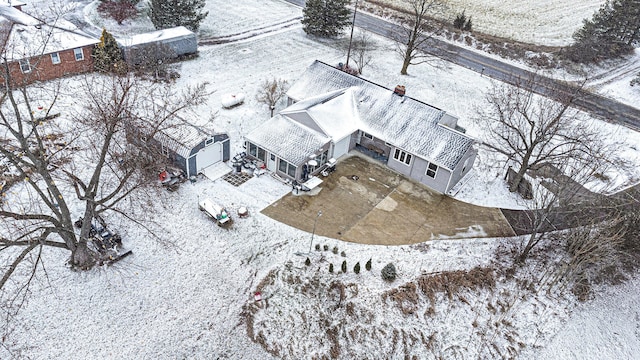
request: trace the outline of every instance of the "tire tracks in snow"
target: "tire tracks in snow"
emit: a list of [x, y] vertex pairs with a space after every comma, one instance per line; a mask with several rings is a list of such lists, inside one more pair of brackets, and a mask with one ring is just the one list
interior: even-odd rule
[[236, 42], [271, 33], [274, 33], [283, 30], [288, 29], [300, 24], [301, 16], [300, 16], [277, 23], [253, 29], [248, 30], [234, 34], [217, 37], [207, 37], [199, 39], [198, 44], [201, 45], [216, 45]]

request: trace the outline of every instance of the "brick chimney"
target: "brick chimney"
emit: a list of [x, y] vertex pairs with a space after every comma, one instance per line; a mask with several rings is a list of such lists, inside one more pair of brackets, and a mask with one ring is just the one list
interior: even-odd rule
[[397, 85], [394, 90], [394, 94], [396, 94], [400, 96], [404, 96], [406, 91], [405, 86], [401, 85]]

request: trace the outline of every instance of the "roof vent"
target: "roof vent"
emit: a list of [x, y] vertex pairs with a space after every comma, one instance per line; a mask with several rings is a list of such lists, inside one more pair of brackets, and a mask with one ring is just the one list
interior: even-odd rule
[[394, 94], [396, 94], [400, 96], [404, 96], [406, 91], [405, 86], [401, 85], [397, 85], [394, 90]]

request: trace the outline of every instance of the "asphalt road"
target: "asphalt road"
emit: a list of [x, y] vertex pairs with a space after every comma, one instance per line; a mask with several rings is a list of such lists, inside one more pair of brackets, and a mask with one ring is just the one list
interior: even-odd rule
[[[521, 86], [528, 86], [532, 92], [551, 97], [558, 97], [564, 94], [576, 94], [573, 104], [576, 108], [590, 113], [607, 121], [618, 123], [636, 131], [640, 131], [640, 110], [631, 106], [619, 102], [584, 90], [566, 82], [542, 76], [471, 50], [433, 38], [424, 42], [420, 50], [428, 54], [436, 56], [444, 60], [477, 72], [485, 76], [511, 84], [519, 82]], [[402, 33], [402, 27], [379, 18], [358, 11], [356, 18], [356, 26], [379, 35], [393, 40], [397, 38], [396, 34]], [[297, 6], [304, 7], [304, 0], [284, 0]], [[535, 77], [535, 82], [519, 81], [523, 79], [527, 80]]]

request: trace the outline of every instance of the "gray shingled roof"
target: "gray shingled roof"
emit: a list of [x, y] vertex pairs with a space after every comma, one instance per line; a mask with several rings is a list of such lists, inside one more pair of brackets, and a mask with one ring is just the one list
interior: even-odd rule
[[315, 154], [322, 146], [330, 141], [330, 138], [324, 136], [318, 132], [305, 127], [284, 116], [278, 114], [254, 130], [245, 137], [250, 142], [264, 146], [271, 152], [275, 153], [279, 157], [288, 161], [296, 165], [305, 162], [310, 154]]
[[382, 139], [388, 143], [412, 153], [438, 165], [450, 169], [454, 169], [466, 152], [474, 143], [473, 139], [448, 127], [438, 124], [445, 112], [441, 110], [407, 96], [400, 97], [391, 90], [357, 77], [348, 74], [316, 60], [288, 91], [287, 95], [297, 101], [351, 87], [356, 101], [362, 130]]

